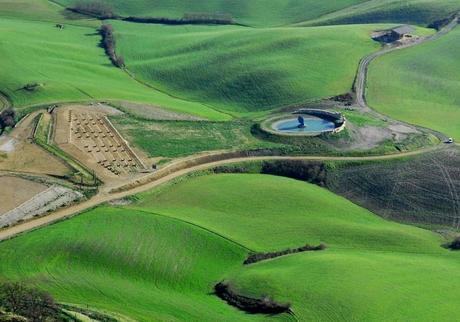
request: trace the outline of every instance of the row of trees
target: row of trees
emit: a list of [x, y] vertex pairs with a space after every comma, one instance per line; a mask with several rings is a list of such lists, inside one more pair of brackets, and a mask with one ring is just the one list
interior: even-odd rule
[[114, 65], [120, 68], [124, 68], [125, 64], [123, 56], [118, 56], [116, 53], [116, 41], [114, 33], [114, 29], [112, 25], [108, 24], [104, 24], [99, 30], [100, 35], [101, 33], [102, 39], [101, 44], [107, 54]]
[[302, 247], [294, 248], [290, 248], [280, 251], [264, 253], [258, 253], [250, 254], [246, 260], [244, 261], [244, 265], [247, 265], [266, 260], [291, 254], [310, 251], [318, 251], [326, 249], [326, 244], [321, 244], [317, 246], [312, 246], [308, 244]]
[[69, 10], [78, 13], [91, 16], [100, 19], [119, 19], [127, 21], [143, 23], [154, 23], [178, 25], [179, 24], [233, 24], [234, 22], [233, 18], [230, 14], [207, 13], [185, 13], [182, 18], [152, 17], [138, 17], [134, 16], [124, 17], [117, 15], [114, 11], [111, 5], [101, 0], [77, 0], [67, 9]]

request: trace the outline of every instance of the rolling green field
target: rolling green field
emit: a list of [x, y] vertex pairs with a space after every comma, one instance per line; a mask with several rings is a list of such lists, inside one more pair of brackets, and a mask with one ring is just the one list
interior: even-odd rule
[[378, 59], [370, 65], [368, 88], [367, 94], [369, 105], [390, 117], [437, 130], [450, 137], [460, 139], [460, 109], [458, 105], [460, 94], [458, 90], [460, 83], [460, 67], [457, 63], [457, 59], [460, 48], [460, 30], [456, 29], [442, 38], [422, 45], [388, 54]]
[[[366, 2], [363, 0], [320, 1], [312, 0], [253, 0], [249, 1], [243, 0], [225, 1], [227, 0], [215, 0], [211, 1], [203, 0], [188, 1], [180, 0], [133, 0], [129, 1], [117, 0], [107, 0], [106, 2], [111, 4], [115, 13], [122, 15], [180, 18], [186, 13], [218, 13], [231, 14], [234, 19], [239, 23], [248, 24], [254, 26], [276, 26], [289, 24], [315, 18], [327, 13], [332, 12], [359, 3]], [[72, 4], [73, 0], [57, 0], [56, 2], [66, 5]]]
[[[146, 103], [151, 103], [213, 119], [228, 119], [227, 115], [217, 112], [201, 104], [176, 99], [147, 87], [138, 83], [121, 70], [113, 67], [104, 53], [103, 49], [99, 47], [100, 37], [94, 28], [89, 28], [69, 25], [63, 30], [56, 29], [53, 23], [28, 21], [11, 19], [1, 19], [0, 28], [2, 45], [0, 49], [1, 60], [0, 65], [2, 72], [0, 76], [0, 87], [11, 99], [17, 108], [38, 104], [55, 103], [65, 101], [80, 101], [108, 99], [115, 100], [128, 100]], [[39, 85], [33, 92], [22, 89], [25, 85], [35, 83]]]
[[[455, 316], [459, 271], [458, 255], [439, 247], [443, 240], [436, 234], [417, 228], [389, 222], [319, 187], [290, 179], [263, 175], [214, 175], [187, 179], [139, 196], [136, 203], [123, 208], [100, 207], [74, 218], [1, 243], [0, 279], [25, 280], [49, 291], [60, 301], [81, 305], [143, 321], [159, 320], [170, 321], [200, 321], [291, 320], [290, 315], [270, 316], [243, 314], [212, 295], [212, 286], [223, 279], [229, 281], [243, 294], [255, 297], [269, 295], [277, 300], [289, 302], [298, 320], [329, 321], [357, 319], [370, 321], [393, 320], [417, 319], [424, 322], [438, 318], [448, 321]], [[307, 243], [325, 242], [329, 248], [321, 252], [296, 254], [244, 267], [242, 262], [249, 250], [260, 251], [278, 250]]]
[[[221, 13], [230, 14], [235, 18], [236, 22], [253, 26], [278, 26], [296, 23], [315, 24], [336, 24], [388, 22], [414, 23], [424, 25], [443, 18], [456, 11], [460, 10], [460, 0], [410, 0], [406, 1], [394, 0], [352, 0], [330, 1], [300, 0], [253, 0], [249, 1], [241, 0], [230, 1], [220, 0], [207, 1], [203, 0], [190, 1], [178, 0], [134, 0], [129, 1], [117, 0], [108, 0], [116, 13], [121, 15], [146, 16], [180, 18], [186, 13], [194, 12], [203, 13]], [[69, 5], [73, 0], [57, 0], [64, 5]]]
[[317, 19], [309, 20], [299, 25], [323, 25], [327, 24], [332, 25], [339, 24], [372, 23], [393, 22], [417, 24], [423, 26], [427, 25], [438, 20], [443, 19], [454, 13], [460, 11], [460, 0], [408, 0], [404, 1], [398, 0], [370, 0], [356, 5], [332, 12], [326, 14]]
[[365, 55], [378, 49], [379, 45], [370, 38], [371, 31], [384, 27], [380, 25], [363, 25], [308, 28], [286, 28], [258, 29], [230, 26], [164, 26], [114, 22], [114, 26], [118, 36], [118, 50], [125, 58], [128, 69], [138, 78], [168, 93], [189, 100], [204, 102], [237, 115], [242, 113], [266, 111], [274, 108], [301, 103], [313, 99], [347, 93], [351, 88], [359, 61]]

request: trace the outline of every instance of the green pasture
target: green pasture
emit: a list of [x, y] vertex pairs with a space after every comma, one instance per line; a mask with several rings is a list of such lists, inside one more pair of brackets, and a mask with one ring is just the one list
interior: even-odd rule
[[[413, 227], [389, 222], [319, 187], [295, 180], [265, 175], [244, 175], [213, 175], [185, 179], [139, 196], [134, 204], [120, 208], [100, 207], [68, 220], [1, 243], [0, 279], [23, 280], [48, 290], [60, 301], [126, 316], [136, 320], [199, 321], [292, 320], [289, 315], [271, 316], [243, 314], [212, 295], [213, 285], [222, 280], [228, 281], [242, 294], [255, 297], [266, 295], [283, 302], [290, 302], [298, 320], [329, 321], [357, 319], [361, 321], [404, 320], [413, 319], [428, 321], [438, 317], [447, 321], [454, 317], [458, 295], [459, 262], [457, 254], [441, 248], [442, 239], [434, 233]], [[268, 251], [322, 242], [329, 246], [325, 251], [292, 255], [244, 267], [241, 263], [250, 251]]]
[[392, 22], [399, 23], [408, 23], [426, 26], [435, 21], [446, 18], [454, 13], [460, 11], [460, 0], [408, 0], [404, 1], [398, 0], [373, 0], [360, 3], [354, 6], [350, 6], [343, 9], [329, 12], [319, 18], [304, 22], [299, 25], [329, 25], [344, 24]]
[[[177, 0], [132, 0], [128, 1], [118, 0], [109, 0], [105, 1], [111, 5], [115, 13], [127, 16], [146, 16], [176, 18], [180, 18], [186, 13], [202, 13], [213, 14], [217, 13], [230, 14], [238, 23], [247, 24], [253, 26], [275, 26], [284, 25], [316, 18], [324, 14], [338, 10], [359, 3], [365, 2], [365, 0], [318, 1], [314, 0], [253, 0], [249, 1], [243, 0], [228, 1], [224, 0], [197, 0], [193, 1]], [[59, 4], [68, 5], [73, 4], [73, 0], [56, 0]]]
[[258, 148], [274, 148], [282, 145], [258, 139], [250, 133], [252, 122], [241, 121], [221, 122], [197, 121], [157, 121], [128, 118], [123, 115], [111, 119], [116, 126], [130, 142], [144, 151], [151, 157], [179, 157], [194, 154], [205, 151], [211, 151], [229, 149], [237, 149], [244, 150]]
[[460, 109], [458, 105], [460, 101], [460, 94], [458, 90], [460, 83], [460, 67], [457, 63], [458, 53], [460, 49], [460, 30], [456, 29], [447, 35], [435, 41], [411, 48], [394, 52], [379, 58], [370, 65], [368, 88], [367, 94], [369, 105], [390, 117], [437, 130], [450, 137], [460, 139]]
[[238, 267], [246, 254], [243, 248], [201, 229], [179, 221], [136, 211], [101, 207], [70, 220], [1, 244], [0, 278], [18, 279], [35, 284], [49, 291], [60, 301], [81, 305], [126, 316], [138, 321], [166, 320], [171, 321], [217, 321], [243, 321], [249, 318], [220, 301], [210, 293], [213, 284], [221, 279], [228, 272]]
[[301, 28], [278, 28], [258, 29], [230, 26], [172, 26], [139, 24], [120, 22], [112, 22], [117, 33], [119, 53], [124, 56], [128, 68], [136, 77], [158, 89], [187, 100], [202, 102], [236, 115], [265, 111], [289, 105], [299, 104], [314, 99], [346, 93], [352, 86], [359, 60], [364, 56], [378, 49], [379, 45], [370, 38], [370, 34], [373, 30], [385, 27], [381, 25], [365, 25]]
[[[63, 31], [56, 28], [53, 23], [43, 22], [36, 22], [11, 19], [1, 19], [0, 24], [0, 32], [2, 45], [0, 51], [2, 58], [0, 62], [0, 87], [12, 100], [16, 107], [21, 108], [29, 105], [74, 101], [103, 100], [125, 100], [146, 103], [151, 103], [164, 107], [213, 119], [225, 119], [229, 117], [201, 104], [180, 100], [159, 92], [140, 84], [131, 78], [123, 71], [112, 66], [103, 49], [99, 47], [100, 37], [94, 28], [79, 27], [68, 25]], [[36, 90], [28, 91], [22, 88], [27, 84], [37, 84]]]

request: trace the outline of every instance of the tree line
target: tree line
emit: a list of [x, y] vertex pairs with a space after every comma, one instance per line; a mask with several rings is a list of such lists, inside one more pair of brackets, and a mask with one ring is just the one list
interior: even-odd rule
[[130, 22], [164, 24], [177, 25], [188, 24], [235, 24], [233, 17], [229, 14], [209, 13], [185, 13], [182, 18], [154, 17], [141, 17], [133, 16], [123, 17], [115, 13], [111, 5], [101, 0], [78, 0], [73, 3], [67, 10], [77, 13], [94, 17], [102, 20], [109, 19], [116, 19]]
[[112, 62], [116, 67], [122, 68], [125, 66], [125, 62], [123, 56], [116, 54], [116, 41], [114, 33], [114, 29], [112, 25], [108, 24], [100, 26], [99, 32], [102, 38], [101, 43], [102, 46]]

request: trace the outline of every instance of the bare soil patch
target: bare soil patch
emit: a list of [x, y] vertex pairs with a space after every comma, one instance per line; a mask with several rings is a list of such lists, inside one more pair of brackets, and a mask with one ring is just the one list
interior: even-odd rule
[[124, 178], [138, 174], [146, 169], [144, 162], [131, 148], [128, 143], [119, 133], [108, 119], [106, 109], [99, 109], [92, 106], [69, 106], [56, 110], [54, 114], [55, 124], [54, 140], [57, 145], [76, 159], [95, 171], [102, 180]]
[[28, 180], [17, 177], [9, 176], [0, 176], [0, 214], [3, 214], [8, 211], [18, 206], [24, 202], [28, 200], [37, 194], [47, 189], [45, 185]]
[[47, 174], [57, 176], [63, 176], [69, 172], [68, 167], [61, 161], [33, 143], [31, 139], [34, 126], [34, 119], [37, 113], [33, 113], [24, 118], [10, 134], [0, 137], [0, 153], [5, 156], [0, 159], [0, 170], [5, 170], [30, 173]]

